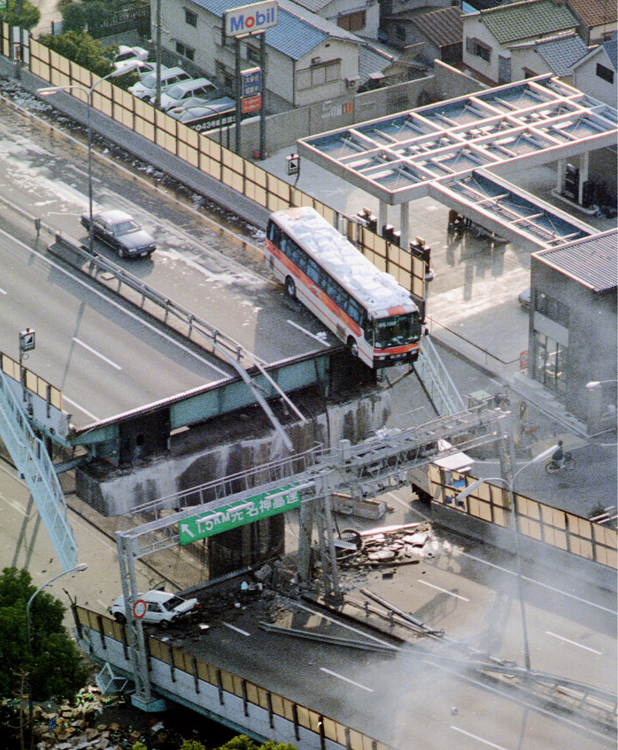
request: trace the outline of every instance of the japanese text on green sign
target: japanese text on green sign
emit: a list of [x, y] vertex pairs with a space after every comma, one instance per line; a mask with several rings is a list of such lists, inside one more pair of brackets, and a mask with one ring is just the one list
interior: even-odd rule
[[179, 525], [179, 540], [181, 545], [185, 545], [225, 531], [275, 515], [300, 506], [300, 490], [294, 489], [295, 485], [290, 485], [285, 487], [238, 501], [226, 506], [208, 511], [182, 521]]

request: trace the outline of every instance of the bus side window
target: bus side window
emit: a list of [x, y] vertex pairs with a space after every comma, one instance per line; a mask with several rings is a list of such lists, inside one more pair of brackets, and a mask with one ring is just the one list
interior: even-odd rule
[[320, 269], [317, 263], [313, 259], [309, 258], [308, 259], [306, 272], [309, 278], [315, 283], [319, 285], [320, 277]]
[[267, 230], [267, 236], [270, 241], [277, 247], [281, 247], [281, 230], [279, 226], [274, 222], [270, 220]]
[[346, 306], [346, 311], [352, 320], [360, 324], [363, 318], [363, 313], [362, 309], [358, 303], [353, 297], [349, 297], [348, 302]]

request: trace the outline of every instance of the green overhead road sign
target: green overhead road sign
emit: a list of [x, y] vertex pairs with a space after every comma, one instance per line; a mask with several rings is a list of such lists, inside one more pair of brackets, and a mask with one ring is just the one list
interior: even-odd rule
[[234, 528], [263, 519], [300, 506], [300, 492], [295, 483], [282, 488], [241, 500], [236, 501], [228, 505], [204, 512], [179, 522], [179, 530], [180, 544], [185, 545]]

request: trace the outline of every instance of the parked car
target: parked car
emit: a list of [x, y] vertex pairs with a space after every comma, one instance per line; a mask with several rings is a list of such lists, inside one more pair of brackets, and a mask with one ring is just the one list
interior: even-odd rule
[[[149, 100], [156, 96], [157, 78], [156, 71], [154, 71], [129, 88], [129, 91], [135, 96], [143, 100]], [[192, 80], [190, 75], [180, 67], [171, 67], [161, 71], [160, 75], [161, 81], [161, 91], [162, 93], [172, 86], [183, 81]]]
[[523, 309], [529, 311], [531, 306], [531, 290], [532, 289], [528, 288], [519, 293], [518, 298], [519, 303]]
[[[145, 613], [141, 618], [143, 622], [157, 624], [165, 628], [170, 624], [194, 611], [199, 606], [197, 598], [185, 599], [174, 594], [160, 590], [152, 590], [143, 594], [138, 594], [138, 600], [144, 602], [146, 606]], [[125, 603], [124, 596], [120, 595], [108, 610], [117, 621], [123, 624], [126, 623]]]
[[114, 68], [118, 68], [121, 64], [135, 59], [144, 62], [148, 60], [149, 54], [147, 50], [140, 47], [132, 47], [125, 45], [119, 45], [119, 50], [113, 61]]
[[[110, 210], [93, 215], [93, 232], [94, 236], [107, 244], [115, 250], [120, 258], [140, 256], [140, 257], [149, 256], [156, 250], [156, 245], [154, 240], [130, 214], [120, 210]], [[82, 214], [80, 223], [89, 231], [90, 223], [89, 214]]]
[[175, 107], [182, 106], [187, 100], [198, 98], [206, 102], [217, 96], [217, 90], [215, 86], [209, 79], [203, 78], [198, 78], [193, 80], [180, 82], [171, 87], [169, 87], [161, 97], [161, 110], [166, 111]]
[[[141, 67], [137, 72], [142, 80], [147, 76], [152, 73], [156, 73], [156, 62], [150, 61], [145, 61]], [[160, 66], [161, 72], [168, 69], [168, 67], [162, 64]]]
[[187, 122], [222, 113], [235, 110], [235, 100], [229, 97], [222, 97], [220, 98], [208, 101], [198, 98], [192, 98], [183, 103], [182, 106], [172, 108], [167, 111], [168, 115], [182, 122]]

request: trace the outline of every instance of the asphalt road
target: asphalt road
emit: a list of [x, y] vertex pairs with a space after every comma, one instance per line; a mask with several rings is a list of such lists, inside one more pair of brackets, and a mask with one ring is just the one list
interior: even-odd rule
[[[26, 365], [62, 390], [74, 413], [74, 423], [79, 426], [227, 377], [231, 370], [226, 364], [194, 354], [196, 349], [177, 343], [106, 295], [62, 271], [58, 263], [28, 249], [35, 246], [33, 225], [14, 215], [8, 207], [2, 210], [0, 272], [2, 283], [0, 349], [17, 359], [18, 332], [27, 326], [37, 330], [37, 349]], [[287, 299], [283, 288], [271, 279], [260, 252], [240, 236], [213, 224], [151, 180], [141, 179], [110, 158], [94, 156], [95, 209], [118, 207], [134, 215], [155, 238], [160, 249], [149, 259], [119, 261], [106, 246], [98, 244], [96, 250], [168, 298], [177, 301], [268, 363], [319, 351], [335, 341], [308, 311]], [[0, 103], [0, 192], [2, 200], [42, 219], [43, 224], [78, 242], [87, 240], [78, 218], [87, 208], [88, 185], [85, 147]]]

